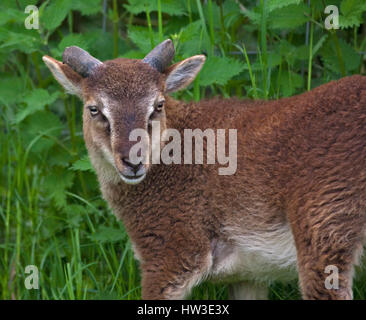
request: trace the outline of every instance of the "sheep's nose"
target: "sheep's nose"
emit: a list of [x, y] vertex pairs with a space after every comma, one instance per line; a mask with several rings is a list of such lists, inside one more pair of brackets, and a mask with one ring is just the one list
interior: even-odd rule
[[122, 159], [123, 164], [130, 168], [134, 173], [135, 175], [138, 171], [142, 166], [143, 165], [142, 162], [140, 162], [137, 164], [132, 163], [128, 158], [125, 157], [123, 158]]

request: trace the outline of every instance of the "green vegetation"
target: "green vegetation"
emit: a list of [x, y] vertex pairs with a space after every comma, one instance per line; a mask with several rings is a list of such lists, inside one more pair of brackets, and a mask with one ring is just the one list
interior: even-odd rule
[[[312, 0], [308, 7], [308, 1], [294, 0], [223, 0], [132, 0], [126, 1], [108, 0], [105, 12], [102, 0], [77, 1], [67, 0], [2, 0], [0, 6], [0, 263], [0, 299], [140, 299], [140, 275], [123, 224], [117, 221], [101, 198], [95, 175], [90, 165], [82, 138], [81, 103], [77, 98], [66, 95], [40, 59], [46, 54], [60, 60], [65, 46], [76, 45], [87, 50], [98, 59], [105, 60], [117, 57], [142, 58], [152, 47], [168, 37], [173, 40], [177, 51], [175, 61], [200, 53], [207, 54], [207, 61], [199, 76], [189, 89], [175, 94], [178, 99], [197, 100], [216, 95], [271, 99], [297, 94], [346, 75], [364, 73], [366, 44], [366, 0]], [[204, 284], [194, 290], [192, 299], [226, 299], [228, 294], [225, 286]], [[270, 295], [271, 299], [299, 299], [299, 293], [296, 282], [289, 284], [273, 283]], [[26, 290], [24, 284], [26, 265], [36, 265], [40, 270], [40, 290]], [[35, 3], [39, 8], [39, 30], [28, 30], [24, 27], [25, 7]], [[338, 5], [340, 30], [326, 30], [324, 9], [327, 4]], [[355, 299], [366, 299], [366, 271], [358, 270], [355, 286]]]

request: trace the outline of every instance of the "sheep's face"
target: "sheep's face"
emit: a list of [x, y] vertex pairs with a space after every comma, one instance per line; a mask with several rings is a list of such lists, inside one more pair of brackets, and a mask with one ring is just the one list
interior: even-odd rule
[[95, 155], [101, 157], [116, 170], [121, 179], [128, 184], [136, 184], [143, 181], [151, 165], [151, 156], [155, 141], [159, 142], [164, 139], [152, 139], [152, 125], [154, 121], [159, 122], [160, 136], [166, 128], [165, 95], [185, 87], [193, 80], [205, 61], [205, 57], [200, 55], [189, 58], [172, 66], [167, 67], [173, 57], [174, 49], [169, 39], [158, 46], [142, 60], [123, 59], [119, 58], [102, 63], [80, 48], [74, 47], [67, 48], [64, 53], [63, 63], [45, 55], [44, 60], [56, 78], [65, 88], [70, 93], [75, 94], [82, 98], [84, 105], [83, 122], [84, 136], [91, 158]]

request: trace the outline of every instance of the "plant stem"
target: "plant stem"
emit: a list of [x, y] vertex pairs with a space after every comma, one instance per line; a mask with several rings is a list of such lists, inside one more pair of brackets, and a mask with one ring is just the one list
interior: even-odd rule
[[267, 42], [266, 35], [266, 20], [267, 16], [266, 1], [261, 0], [262, 15], [261, 22], [261, 28], [260, 33], [261, 37], [261, 56], [262, 64], [263, 84], [263, 90], [266, 100], [268, 96], [267, 85], [267, 45], [266, 40]]
[[[208, 32], [206, 24], [205, 19], [203, 12], [202, 7], [200, 0], [196, 0], [196, 2], [198, 9], [202, 26], [203, 30], [206, 35], [207, 36], [208, 36]], [[212, 54], [213, 52], [213, 45], [210, 51], [211, 51]]]
[[335, 46], [338, 60], [340, 68], [341, 74], [343, 77], [346, 76], [344, 61], [342, 55], [338, 39], [336, 33], [337, 32], [332, 31], [331, 33]]
[[161, 0], [158, 0], [158, 22], [159, 38], [159, 42], [162, 42], [163, 40], [163, 32], [162, 17], [161, 4]]
[[212, 0], [208, 0], [209, 22], [210, 38], [212, 50], [212, 54], [215, 52], [213, 52], [215, 44], [214, 28], [213, 15], [212, 4]]
[[114, 44], [113, 51], [113, 56], [114, 58], [118, 57], [118, 22], [119, 18], [118, 15], [118, 11], [117, 0], [113, 0], [113, 46]]
[[151, 48], [155, 47], [153, 35], [153, 33], [151, 21], [149, 9], [148, 5], [146, 5], [146, 13], [148, 25], [149, 33], [150, 38]]
[[[311, 85], [312, 67], [313, 47], [313, 39], [314, 23], [310, 22], [310, 32], [309, 51], [309, 56], [308, 73], [307, 90], [310, 91], [311, 89]], [[314, 8], [312, 8], [312, 18], [314, 18]]]
[[254, 98], [256, 99], [258, 98], [256, 85], [255, 78], [253, 75], [251, 66], [249, 58], [247, 54], [246, 48], [243, 44], [242, 51], [245, 57], [248, 68], [251, 81], [252, 86], [254, 91]]
[[189, 23], [192, 23], [192, 19], [191, 4], [191, 0], [187, 0], [187, 6], [189, 21]]

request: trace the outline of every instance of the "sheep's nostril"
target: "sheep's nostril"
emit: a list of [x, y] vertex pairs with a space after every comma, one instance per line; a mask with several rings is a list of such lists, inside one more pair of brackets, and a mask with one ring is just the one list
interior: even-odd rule
[[122, 162], [125, 163], [123, 164], [131, 168], [135, 174], [136, 174], [139, 169], [141, 168], [142, 164], [142, 162], [140, 162], [136, 164], [132, 163], [128, 158], [122, 158]]

